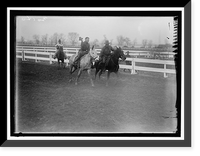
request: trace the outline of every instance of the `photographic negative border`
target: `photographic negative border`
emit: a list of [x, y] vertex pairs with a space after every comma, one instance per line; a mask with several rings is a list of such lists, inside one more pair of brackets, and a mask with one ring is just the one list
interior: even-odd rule
[[[91, 139], [93, 138], [90, 137], [89, 140], [93, 140], [91, 143], [90, 141], [89, 146], [94, 146], [94, 144], [92, 142], [97, 142], [95, 140], [112, 140], [110, 143], [113, 142], [112, 144], [118, 146], [120, 143], [123, 147], [124, 146], [123, 142], [125, 141], [123, 140], [142, 140], [142, 142], [145, 140], [160, 140], [156, 142], [159, 143], [161, 139], [162, 140], [176, 140], [176, 137], [181, 136], [180, 135], [180, 131], [179, 130], [179, 134], [175, 134], [178, 136], [175, 137], [167, 134], [165, 134], [164, 139], [162, 134], [156, 134], [153, 137], [152, 134], [144, 134], [142, 138], [140, 138], [134, 139], [135, 136], [130, 134], [126, 134], [124, 138], [122, 135], [121, 139], [119, 138], [114, 139], [114, 138], [116, 135], [116, 134], [110, 138], [111, 135], [109, 133], [107, 137], [107, 139], [102, 137], [101, 133], [98, 137]], [[43, 15], [43, 13], [46, 15], [44, 16], [55, 14], [59, 16], [64, 15], [63, 12], [64, 11], [58, 11], [54, 12], [50, 11], [45, 11], [45, 14], [42, 10], [38, 11], [38, 9], [36, 12], [32, 11], [28, 11], [29, 15], [35, 15], [35, 13], [39, 15]], [[118, 15], [128, 16], [129, 15], [133, 16], [133, 12], [132, 11], [120, 12], [115, 11], [109, 12], [110, 11], [106, 12], [104, 11], [103, 13], [106, 17], [109, 13], [109, 15], [119, 16]], [[155, 15], [156, 12], [164, 16], [165, 15], [169, 16], [169, 14], [173, 15], [174, 17], [173, 11], [167, 12], [167, 13], [163, 11], [157, 12], [159, 11], [151, 11], [153, 10], [146, 12], [142, 15], [143, 17], [146, 13], [150, 16]], [[23, 140], [26, 140], [25, 142], [30, 142], [28, 140], [41, 140], [34, 136], [34, 134], [32, 135], [28, 134], [28, 136], [31, 136], [26, 139], [26, 138], [23, 134], [22, 136]], [[14, 51], [12, 44], [14, 40], [15, 39], [11, 37], [8, 43], [10, 43], [10, 48], [8, 45], [7, 47], [9, 51], [8, 52], [12, 51], [13, 50]], [[14, 71], [14, 68], [12, 68], [11, 67], [13, 67], [14, 63], [12, 65], [12, 61], [10, 63], [10, 74], [11, 75], [7, 75], [13, 77], [15, 75], [12, 75], [12, 71]], [[23, 14], [27, 15], [27, 12], [27, 11], [18, 11], [18, 15], [23, 15]], [[94, 11], [95, 12], [92, 12], [94, 16], [101, 15], [102, 17], [102, 13]], [[8, 57], [8, 59], [12, 60], [13, 57], [14, 59], [15, 54], [14, 53], [10, 53], [10, 57]], [[73, 139], [77, 141], [78, 140], [82, 138], [78, 137], [75, 139], [70, 137], [66, 140], [73, 140]], [[82, 11], [81, 14], [83, 16], [88, 15], [88, 12], [86, 11]], [[135, 12], [134, 10], [134, 15], [141, 15], [141, 11]], [[136, 144], [132, 144], [134, 147], [134, 145], [139, 146], [143, 145], [143, 143], [141, 144], [136, 141]], [[15, 34], [12, 29], [10, 29], [10, 33], [7, 34], [10, 35]], [[11, 136], [13, 135], [13, 127], [11, 126], [10, 132]], [[80, 15], [80, 14], [79, 10], [78, 12], [74, 12], [73, 10], [73, 15], [74, 17], [74, 13], [78, 15]], [[13, 84], [12, 83], [13, 79], [9, 79], [11, 80], [11, 88], [15, 85]], [[13, 23], [11, 22], [14, 22], [10, 19], [10, 25], [11, 27]], [[12, 97], [14, 93], [11, 90], [10, 95]], [[11, 115], [14, 111], [11, 105]], [[180, 91], [177, 99], [179, 96], [180, 100], [183, 98], [180, 96]], [[113, 140], [121, 140], [120, 142], [114, 143], [115, 142], [117, 142]], [[83, 146], [87, 146], [86, 144], [82, 144], [84, 142], [80, 142]], [[13, 100], [14, 99], [10, 98], [11, 101], [10, 101], [12, 105]], [[8, 139], [11, 139], [16, 140], [12, 137], [8, 137]], [[11, 122], [13, 119], [12, 117], [8, 115], [8, 118], [11, 117]], [[46, 136], [46, 134], [40, 134], [38, 135], [45, 136]], [[18, 138], [17, 141], [20, 137], [20, 135], [16, 135], [19, 136], [14, 138]], [[45, 140], [50, 140], [52, 139], [42, 138]], [[61, 138], [56, 138], [59, 140], [64, 140]], [[179, 61], [179, 66], [180, 65], [181, 65], [181, 61]], [[152, 138], [155, 137], [157, 135], [157, 137], [156, 139]], [[177, 33], [179, 34], [180, 37], [181, 35], [181, 33]], [[180, 66], [179, 67], [180, 72], [181, 71]], [[183, 83], [183, 82], [179, 85], [181, 86]], [[108, 134], [104, 134], [102, 134], [105, 136]], [[159, 146], [162, 144], [156, 144]], [[177, 10], [173, 8], [172, 10]], [[178, 115], [182, 115], [184, 114], [180, 114]], [[8, 129], [10, 128], [8, 125]], [[84, 139], [82, 140], [86, 140], [88, 139]], [[72, 145], [74, 144], [70, 144], [70, 146]], [[103, 146], [106, 144], [102, 144]], [[75, 145], [79, 146], [78, 144]], [[14, 14], [10, 15], [13, 16], [13, 15]], [[82, 136], [82, 134], [79, 135]], [[43, 143], [45, 142], [43, 141], [42, 141]], [[182, 46], [181, 49], [183, 46], [182, 44]]]

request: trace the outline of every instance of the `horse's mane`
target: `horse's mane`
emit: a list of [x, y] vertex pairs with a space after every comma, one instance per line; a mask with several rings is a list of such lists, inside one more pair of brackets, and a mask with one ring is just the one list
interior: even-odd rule
[[121, 49], [121, 47], [117, 47], [116, 45], [116, 50], [114, 50], [114, 52], [110, 55], [114, 57], [117, 56], [117, 58]]

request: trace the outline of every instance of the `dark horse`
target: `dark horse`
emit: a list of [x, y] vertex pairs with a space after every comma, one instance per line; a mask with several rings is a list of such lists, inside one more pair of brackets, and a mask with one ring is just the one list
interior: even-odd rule
[[[58, 62], [58, 68], [63, 67], [64, 68], [65, 67], [64, 64], [64, 59], [66, 59], [66, 56], [63, 50], [63, 48], [61, 45], [57, 50], [56, 55], [55, 53], [54, 59], [57, 58]], [[61, 64], [60, 62], [61, 60]]]
[[[111, 54], [110, 58], [107, 59], [109, 59], [106, 67], [106, 70], [108, 70], [107, 74], [107, 78], [106, 87], [108, 84], [108, 82], [110, 75], [111, 72], [114, 72], [117, 76], [118, 77], [119, 62], [119, 58], [121, 58], [123, 62], [126, 58], [126, 56], [124, 54], [123, 49], [122, 51], [121, 47], [116, 47], [113, 53]], [[102, 60], [100, 60], [96, 62], [95, 63], [96, 70], [95, 75], [95, 80], [96, 78], [97, 73], [99, 73], [99, 79], [103, 71], [104, 65], [102, 62]]]

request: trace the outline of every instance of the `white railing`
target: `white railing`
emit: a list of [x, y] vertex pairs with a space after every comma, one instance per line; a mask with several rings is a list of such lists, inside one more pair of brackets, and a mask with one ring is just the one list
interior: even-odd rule
[[[132, 58], [127, 58], [126, 61], [130, 61], [132, 63], [129, 65], [125, 65], [119, 64], [120, 68], [127, 69], [131, 70], [131, 74], [137, 74], [136, 71], [144, 71], [159, 72], [164, 73], [164, 77], [166, 78], [168, 73], [174, 74], [176, 73], [175, 69], [169, 69], [168, 70], [167, 65], [173, 65], [173, 66], [175, 65], [174, 61], [168, 60], [164, 60], [148, 59]], [[164, 65], [164, 68], [158, 68], [148, 67], [136, 66], [137, 61], [139, 63], [144, 63], [159, 64]]]
[[[170, 60], [166, 60], [150, 59], [132, 58], [127, 58], [126, 61], [129, 61], [132, 62], [128, 65], [122, 64], [118, 65], [123, 69], [127, 69], [131, 70], [131, 74], [136, 74], [136, 71], [140, 70], [141, 71], [142, 71], [160, 72], [164, 74], [164, 77], [167, 77], [167, 74], [170, 73], [174, 74], [176, 73], [175, 69], [169, 69], [168, 70], [167, 65], [171, 65], [175, 66], [174, 61]], [[26, 59], [32, 59], [36, 61], [34, 62], [40, 61], [38, 60], [49, 61], [51, 65], [52, 63], [53, 62], [57, 62], [57, 59], [53, 59], [53, 57], [55, 53], [55, 49], [54, 47], [48, 48], [50, 47], [34, 47], [26, 46], [28, 47], [20, 46], [22, 47], [17, 46], [16, 53], [17, 53], [16, 57], [22, 59], [22, 61], [26, 61]], [[164, 68], [159, 68], [147, 67], [137, 66], [136, 63], [138, 62], [142, 63], [160, 64], [164, 65]], [[64, 51], [67, 56], [68, 57], [69, 57], [78, 52], [78, 48], [64, 48]], [[68, 66], [69, 60], [67, 59], [65, 60], [66, 66]], [[97, 49], [98, 53], [101, 51]], [[20, 55], [17, 54], [22, 54]]]
[[[123, 50], [126, 55], [127, 51], [131, 57], [135, 57], [135, 58], [139, 57], [154, 58], [169, 58], [173, 59], [174, 57], [174, 53], [172, 52], [162, 52], [146, 51], [130, 50]], [[40, 52], [38, 51], [43, 52], [55, 52], [55, 47], [43, 47], [39, 46], [41, 47], [33, 46], [16, 46], [16, 49], [20, 51], [21, 50], [34, 50]], [[64, 47], [64, 52], [69, 53], [74, 53], [78, 52], [79, 48], [68, 48]], [[96, 49], [98, 54], [100, 53], [101, 49], [97, 49], [99, 48]]]

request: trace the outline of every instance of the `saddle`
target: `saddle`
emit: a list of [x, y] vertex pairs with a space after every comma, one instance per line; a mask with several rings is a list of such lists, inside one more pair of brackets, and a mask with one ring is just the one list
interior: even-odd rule
[[106, 56], [104, 55], [100, 61], [100, 63], [102, 63], [106, 65], [107, 65], [111, 58], [111, 55]]
[[[83, 59], [81, 58], [87, 54], [80, 53], [82, 54], [79, 53], [75, 56], [73, 64], [76, 68], [80, 68], [80, 60]], [[79, 52], [81, 52], [80, 50]]]

